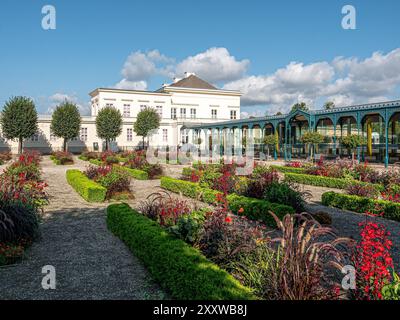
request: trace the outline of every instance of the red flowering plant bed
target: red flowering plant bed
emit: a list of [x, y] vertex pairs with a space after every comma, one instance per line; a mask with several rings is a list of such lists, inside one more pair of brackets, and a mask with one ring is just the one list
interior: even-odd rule
[[16, 162], [11, 165], [11, 169], [6, 170], [0, 177], [0, 264], [8, 264], [16, 262], [22, 257], [24, 249], [32, 243], [37, 237], [39, 233], [39, 226], [40, 214], [43, 210], [43, 207], [48, 204], [48, 197], [45, 189], [48, 185], [40, 179], [39, 170], [38, 166], [39, 158], [36, 153], [25, 153], [18, 158]]
[[125, 154], [126, 157], [127, 155], [127, 161], [123, 165], [129, 168], [141, 170], [147, 172], [148, 175], [150, 179], [160, 178], [159, 177], [163, 175], [163, 170], [160, 164], [151, 164], [147, 161], [146, 156], [146, 151], [144, 150], [138, 150], [140, 151], [135, 151]]
[[[362, 300], [380, 300], [388, 298], [384, 288], [391, 285], [393, 280], [392, 273], [394, 273], [394, 266], [390, 251], [393, 245], [390, 239], [391, 234], [382, 224], [378, 223], [371, 218], [377, 216], [372, 213], [366, 212], [366, 221], [359, 223], [361, 240], [357, 244], [354, 249], [352, 257], [352, 261], [356, 270], [356, 288], [351, 292], [352, 298]], [[400, 291], [397, 291], [397, 299], [400, 299]]]
[[130, 186], [131, 182], [130, 176], [125, 172], [111, 165], [106, 166], [89, 166], [84, 173], [90, 179], [94, 181], [102, 186], [107, 189], [106, 198], [109, 199], [120, 199], [118, 200], [128, 199], [133, 197]]

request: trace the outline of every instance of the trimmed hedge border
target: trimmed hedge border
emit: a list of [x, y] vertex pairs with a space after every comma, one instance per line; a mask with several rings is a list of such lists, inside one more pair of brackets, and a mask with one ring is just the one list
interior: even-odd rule
[[378, 184], [374, 184], [352, 180], [337, 178], [326, 177], [314, 175], [305, 174], [289, 173], [285, 173], [285, 181], [315, 186], [326, 187], [340, 189], [346, 189], [347, 186], [352, 183], [356, 184], [365, 185], [370, 185], [374, 187], [378, 191], [383, 191], [384, 187]]
[[103, 202], [105, 201], [107, 189], [86, 177], [85, 174], [78, 170], [74, 169], [69, 169], [66, 173], [67, 182], [80, 194], [82, 198], [89, 202]]
[[133, 169], [119, 165], [114, 165], [116, 168], [126, 172], [127, 173], [132, 177], [138, 180], [149, 180], [149, 177], [147, 172], [142, 170], [134, 169]]
[[107, 207], [107, 225], [110, 231], [120, 238], [138, 258], [142, 260], [147, 269], [154, 278], [165, 289], [170, 292], [173, 298], [183, 300], [243, 300], [256, 299], [252, 294], [250, 289], [245, 287], [225, 271], [210, 261], [196, 249], [181, 240], [174, 237], [155, 222], [135, 211], [126, 204], [116, 204]]
[[65, 164], [61, 164], [61, 161], [59, 160], [55, 157], [51, 155], [50, 158], [53, 162], [54, 164], [59, 165], [73, 165], [74, 163], [75, 162]]
[[[232, 194], [228, 194], [227, 199], [231, 211], [237, 213], [241, 207], [244, 209], [243, 215], [252, 220], [260, 220], [270, 227], [276, 227], [275, 221], [268, 211], [272, 211], [280, 218], [287, 214], [295, 214], [295, 209], [289, 206], [270, 202], [263, 200]], [[161, 187], [170, 191], [177, 193], [181, 193], [186, 196], [195, 199], [199, 198], [203, 201], [209, 204], [214, 204], [216, 201], [216, 196], [221, 192], [214, 190], [200, 187], [197, 183], [175, 179], [170, 177], [161, 177]]]
[[400, 203], [382, 200], [377, 200], [369, 198], [352, 195], [336, 193], [332, 191], [322, 194], [322, 203], [323, 205], [351, 211], [361, 213], [371, 212], [377, 214], [384, 212], [384, 218], [396, 221], [400, 221]]
[[274, 165], [270, 165], [270, 167], [280, 172], [285, 173], [290, 173], [305, 174], [305, 169], [303, 168], [290, 167], [284, 166]]

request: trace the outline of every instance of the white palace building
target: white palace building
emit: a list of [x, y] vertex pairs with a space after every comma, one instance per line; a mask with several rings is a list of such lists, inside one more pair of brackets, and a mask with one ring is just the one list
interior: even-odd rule
[[[133, 130], [133, 125], [140, 110], [149, 107], [156, 109], [161, 117], [161, 126], [149, 138], [149, 145], [153, 147], [177, 146], [189, 140], [189, 131], [185, 129], [187, 126], [239, 119], [240, 115], [240, 102], [241, 92], [219, 89], [201, 79], [192, 73], [185, 73], [185, 77], [181, 79], [174, 79], [173, 84], [166, 84], [156, 91], [127, 90], [107, 88], [97, 88], [89, 94], [91, 98], [91, 116], [82, 116], [80, 136], [69, 142], [69, 151], [76, 152], [95, 149], [102, 150], [104, 146], [104, 141], [97, 137], [95, 121], [98, 111], [105, 106], [112, 106], [120, 110], [123, 117], [123, 128], [122, 133], [113, 144], [113, 147], [126, 150], [133, 149], [141, 144], [141, 137], [136, 136]], [[51, 115], [39, 115], [39, 132], [24, 142], [24, 148], [40, 150], [43, 154], [62, 149], [62, 139], [55, 137], [50, 131]], [[16, 153], [17, 147], [17, 141], [8, 141], [0, 137], [0, 151], [8, 149]]]

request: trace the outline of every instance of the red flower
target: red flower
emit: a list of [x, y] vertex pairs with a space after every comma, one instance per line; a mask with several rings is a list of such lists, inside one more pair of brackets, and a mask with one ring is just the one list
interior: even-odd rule
[[239, 215], [240, 214], [244, 212], [244, 209], [241, 207], [238, 211]]
[[228, 216], [225, 218], [225, 222], [227, 223], [231, 223], [232, 222], [232, 218]]

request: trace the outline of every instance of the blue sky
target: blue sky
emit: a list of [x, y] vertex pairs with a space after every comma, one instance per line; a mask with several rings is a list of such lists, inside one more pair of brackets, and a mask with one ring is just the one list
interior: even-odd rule
[[[79, 104], [85, 112], [89, 100], [88, 93], [97, 87], [114, 87], [155, 89], [175, 75], [179, 76], [184, 71], [194, 72], [221, 87], [240, 90], [244, 93], [242, 111], [255, 115], [287, 110], [293, 102], [303, 100], [318, 109], [325, 100], [334, 100], [337, 105], [400, 98], [400, 23], [398, 17], [400, 2], [396, 0], [340, 1], [284, 1], [207, 1], [172, 0], [168, 1], [122, 1], [66, 0], [60, 1], [2, 0], [0, 4], [0, 106], [13, 95], [24, 95], [33, 97], [41, 114], [47, 111], [66, 96]], [[57, 13], [57, 29], [46, 31], [41, 28], [42, 7], [47, 4], [54, 5]], [[345, 30], [341, 27], [342, 7], [349, 3], [356, 8], [357, 30]]]

